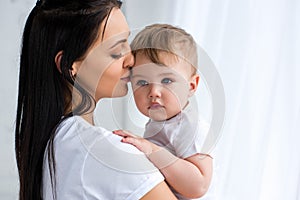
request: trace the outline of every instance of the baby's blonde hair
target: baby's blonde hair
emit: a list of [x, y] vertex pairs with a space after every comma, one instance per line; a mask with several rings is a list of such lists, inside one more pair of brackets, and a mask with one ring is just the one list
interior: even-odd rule
[[177, 58], [181, 58], [193, 66], [193, 73], [196, 73], [198, 59], [197, 56], [197, 47], [193, 37], [184, 30], [178, 27], [173, 26], [168, 24], [154, 24], [145, 27], [144, 29], [137, 34], [131, 44], [132, 54], [133, 52], [134, 57], [139, 53], [143, 54], [150, 59], [153, 63], [160, 64], [165, 64], [160, 61], [159, 57], [159, 53], [164, 52], [172, 54]]

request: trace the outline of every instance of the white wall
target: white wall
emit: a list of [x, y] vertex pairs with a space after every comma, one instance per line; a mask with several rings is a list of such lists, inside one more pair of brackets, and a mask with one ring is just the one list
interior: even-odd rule
[[206, 51], [216, 65], [224, 84], [226, 99], [226, 118], [221, 138], [218, 144], [218, 154], [215, 160], [219, 163], [217, 184], [218, 188], [217, 199], [228, 200], [265, 200], [300, 199], [300, 158], [299, 154], [300, 128], [300, 56], [300, 1], [294, 0], [193, 0], [184, 1], [180, 0], [167, 1], [127, 0], [126, 5], [126, 12], [131, 28], [137, 28], [155, 22], [169, 22], [182, 27], [192, 34], [196, 40]]
[[0, 106], [0, 149], [0, 199], [4, 199], [8, 200], [17, 199], [18, 186], [17, 181], [17, 170], [14, 151], [14, 124], [16, 107], [17, 91], [18, 70], [19, 58], [20, 42], [24, 23], [29, 11], [34, 4], [34, 0], [12, 0], [10, 1], [6, 0], [1, 2], [0, 11], [0, 28], [1, 26], [0, 37], [1, 44], [0, 51], [1, 62], [0, 85], [0, 97], [1, 101]]

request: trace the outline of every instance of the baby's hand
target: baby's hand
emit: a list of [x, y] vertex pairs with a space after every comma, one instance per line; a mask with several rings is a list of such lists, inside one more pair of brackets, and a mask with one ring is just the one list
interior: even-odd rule
[[159, 150], [160, 147], [149, 141], [139, 136], [133, 134], [127, 131], [123, 130], [114, 130], [113, 133], [122, 137], [123, 137], [121, 141], [122, 142], [127, 143], [133, 145], [142, 152], [146, 154], [147, 156], [156, 151]]

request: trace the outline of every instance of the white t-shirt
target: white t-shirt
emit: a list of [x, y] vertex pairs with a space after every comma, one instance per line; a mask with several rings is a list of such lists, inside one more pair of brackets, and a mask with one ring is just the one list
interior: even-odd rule
[[197, 112], [195, 112], [189, 104], [188, 104], [183, 111], [178, 114], [172, 118], [168, 120], [164, 121], [154, 121], [150, 119], [146, 125], [145, 129], [144, 138], [158, 145], [166, 148], [172, 153], [178, 157], [184, 159], [193, 155], [197, 153], [206, 153], [202, 151], [202, 147], [207, 135], [209, 128], [209, 124], [198, 116]]
[[[189, 103], [182, 112], [170, 119], [165, 121], [154, 121], [150, 119], [146, 125], [145, 129], [144, 138], [152, 142], [169, 150], [173, 154], [178, 157], [184, 159], [189, 157], [198, 153], [208, 154], [213, 157], [212, 152], [204, 152], [202, 149], [208, 133], [209, 128], [209, 124], [205, 120], [201, 119], [197, 112], [192, 107]], [[214, 199], [213, 189], [214, 179], [215, 174], [213, 174], [213, 178], [210, 185], [209, 189], [205, 195], [198, 199], [205, 200], [210, 200]], [[171, 188], [178, 199], [183, 200], [190, 200], [184, 197]]]
[[[122, 137], [115, 135], [103, 128], [97, 127], [91, 125], [79, 116], [74, 116], [62, 122], [58, 128], [54, 143], [54, 149], [56, 165], [56, 194], [57, 200], [64, 200], [68, 199], [77, 200], [93, 199], [102, 200], [136, 200], [142, 197], [159, 183], [165, 180], [163, 176], [145, 156], [145, 155], [131, 145], [120, 142]], [[46, 152], [44, 158], [43, 183], [43, 199], [49, 200], [53, 200], [47, 151]]]

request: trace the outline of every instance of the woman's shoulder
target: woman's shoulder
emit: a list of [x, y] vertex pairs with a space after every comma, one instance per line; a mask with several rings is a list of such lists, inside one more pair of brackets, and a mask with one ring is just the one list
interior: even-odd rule
[[114, 134], [110, 131], [102, 127], [92, 125], [87, 122], [79, 116], [74, 116], [67, 119], [61, 123], [57, 130], [57, 134], [55, 137], [55, 143], [64, 148], [73, 149], [77, 151], [80, 149], [82, 153], [86, 154], [90, 157], [97, 160], [103, 164], [116, 169], [117, 170], [125, 171], [135, 173], [143, 173], [153, 171], [157, 171], [153, 164], [146, 158], [146, 156], [135, 147], [129, 144], [121, 142], [122, 137]]
[[[84, 144], [89, 146], [93, 145], [93, 143], [102, 138], [113, 138], [115, 135], [110, 131], [102, 127], [98, 126], [94, 126], [90, 124], [81, 117], [79, 116], [72, 116], [62, 121], [56, 130], [55, 141], [58, 142], [67, 141], [78, 140]], [[116, 139], [113, 141], [116, 142]]]
[[[107, 130], [102, 127], [92, 126], [80, 117], [76, 116], [67, 119], [61, 123], [57, 130], [57, 134], [55, 140], [55, 153], [58, 184], [60, 187], [60, 195], [71, 194], [75, 196], [84, 194], [87, 198], [97, 196], [97, 199], [139, 199], [159, 183], [163, 181], [163, 177], [150, 161], [137, 149], [131, 145], [122, 143], [120, 137]], [[79, 186], [83, 189], [74, 191], [73, 189]]]

